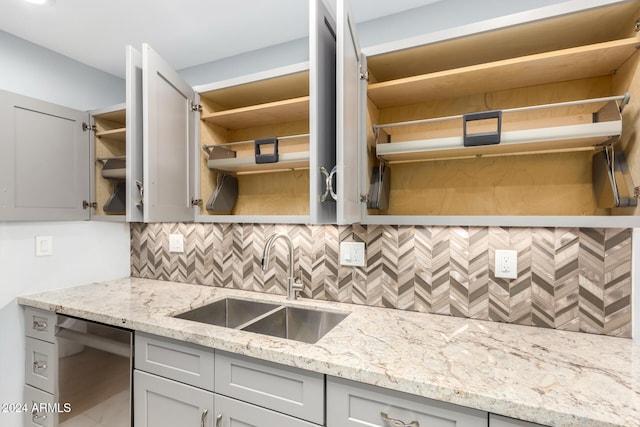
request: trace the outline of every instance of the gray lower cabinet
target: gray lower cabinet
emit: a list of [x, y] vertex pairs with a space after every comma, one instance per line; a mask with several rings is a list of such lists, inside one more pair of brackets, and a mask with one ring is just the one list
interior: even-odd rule
[[[54, 396], [30, 385], [24, 385], [24, 402], [27, 406], [27, 410], [24, 414], [24, 427], [56, 427], [56, 414], [46, 410], [47, 407], [51, 407], [54, 403]], [[41, 411], [40, 408], [45, 409]]]
[[490, 414], [489, 419], [489, 427], [540, 427], [540, 424], [533, 423], [521, 420], [506, 417], [494, 414]]
[[[324, 425], [324, 375], [317, 373], [216, 350], [215, 373], [215, 393], [230, 397], [257, 405], [320, 425]], [[272, 425], [265, 422], [265, 426]]]
[[134, 427], [198, 426], [205, 427], [308, 427], [324, 425], [324, 375], [234, 354], [171, 339], [137, 332], [136, 336], [134, 382]]
[[401, 426], [416, 427], [420, 426], [439, 427], [488, 427], [488, 414], [485, 412], [429, 399], [413, 395], [355, 382], [327, 376], [327, 427], [376, 427]]
[[217, 427], [234, 427], [238, 426], [247, 427], [319, 427], [316, 425], [300, 419], [289, 416], [267, 409], [238, 400], [215, 394], [215, 403]]
[[212, 392], [200, 389], [192, 386], [144, 372], [135, 370], [134, 375], [134, 427], [164, 427], [189, 426], [214, 427], [214, 400]]
[[137, 332], [135, 336], [135, 365], [136, 369], [177, 381], [210, 391], [214, 391], [214, 353], [213, 349], [171, 339]]
[[56, 345], [54, 335], [57, 318], [56, 313], [29, 307], [25, 307], [25, 376], [24, 401], [30, 410], [24, 413], [24, 427], [57, 427], [57, 413], [46, 409], [58, 400], [55, 397], [58, 372], [58, 363]]

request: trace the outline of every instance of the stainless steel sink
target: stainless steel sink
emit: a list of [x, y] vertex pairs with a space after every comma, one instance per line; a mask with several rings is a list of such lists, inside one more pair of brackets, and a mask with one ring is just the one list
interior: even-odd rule
[[264, 314], [274, 310], [280, 306], [276, 304], [233, 298], [226, 298], [207, 305], [176, 315], [174, 317], [218, 326], [222, 326], [232, 328], [237, 328], [258, 317]]
[[343, 320], [348, 314], [317, 310], [288, 306], [283, 306], [278, 310], [258, 319], [243, 328], [241, 330], [252, 332], [278, 337], [295, 340], [312, 344], [316, 342]]

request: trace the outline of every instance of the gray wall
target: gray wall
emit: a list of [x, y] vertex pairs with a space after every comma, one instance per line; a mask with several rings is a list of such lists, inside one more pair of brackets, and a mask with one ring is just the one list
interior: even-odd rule
[[361, 47], [364, 48], [380, 44], [473, 23], [564, 2], [560, 0], [485, 0], [481, 1], [461, 0], [443, 0], [438, 2], [381, 18], [359, 23], [357, 27]]
[[[124, 80], [73, 60], [0, 30], [0, 89], [2, 89], [80, 110], [90, 110], [115, 104], [125, 101]], [[124, 46], [121, 53], [125, 54]]]

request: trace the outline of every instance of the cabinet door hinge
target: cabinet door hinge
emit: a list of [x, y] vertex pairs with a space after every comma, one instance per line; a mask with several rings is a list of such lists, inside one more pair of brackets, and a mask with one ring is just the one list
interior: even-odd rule
[[97, 202], [89, 202], [85, 200], [83, 200], [82, 205], [83, 209], [86, 209], [84, 210], [91, 208], [97, 209]]
[[82, 128], [84, 132], [89, 131], [96, 132], [97, 129], [95, 125], [89, 125], [88, 123], [84, 122], [82, 124]]
[[203, 202], [203, 200], [201, 199], [192, 199], [191, 204], [193, 207], [198, 206], [202, 206]]
[[190, 100], [189, 102], [191, 111], [196, 112], [202, 112], [203, 110], [201, 105], [193, 103], [194, 102]]
[[360, 202], [363, 203], [368, 203], [369, 199], [369, 198], [368, 194], [361, 194], [360, 197]]
[[362, 72], [361, 70], [360, 75], [360, 79], [362, 80], [369, 81], [369, 73], [368, 71]]

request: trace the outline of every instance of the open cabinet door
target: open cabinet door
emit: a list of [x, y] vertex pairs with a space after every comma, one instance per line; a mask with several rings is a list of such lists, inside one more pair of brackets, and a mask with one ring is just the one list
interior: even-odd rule
[[80, 111], [6, 91], [0, 91], [0, 221], [33, 221], [90, 220], [90, 140], [93, 134], [88, 131], [89, 116], [86, 111]]
[[355, 22], [352, 15], [349, 0], [337, 0], [337, 76], [336, 81], [337, 103], [337, 167], [336, 182], [337, 204], [337, 224], [349, 224], [361, 222], [363, 207], [359, 199], [364, 187], [359, 180], [360, 175], [367, 176], [360, 173], [364, 166], [361, 162], [360, 153], [366, 152], [361, 145], [365, 139], [364, 124], [366, 117], [366, 107], [365, 98], [366, 82], [364, 75], [366, 68], [366, 61], [361, 52], [355, 31]]
[[143, 161], [144, 191], [143, 198], [145, 222], [189, 222], [194, 220], [195, 211], [191, 204], [195, 195], [193, 167], [194, 123], [196, 112], [191, 108], [195, 105], [195, 92], [149, 45], [143, 44], [142, 52], [143, 86]]
[[[336, 71], [336, 55], [335, 20], [324, 1], [320, 0], [311, 0], [310, 5], [310, 84], [310, 188], [310, 206], [311, 222], [315, 224], [324, 223], [336, 223], [336, 201], [330, 197], [326, 185], [326, 173], [330, 172], [336, 163], [336, 93], [335, 89]], [[321, 167], [325, 169], [325, 174], [321, 173]]]
[[142, 101], [142, 55], [131, 46], [126, 46], [126, 53], [126, 168], [126, 192], [127, 196], [126, 205], [126, 222], [143, 222], [143, 215], [142, 191], [143, 187], [143, 162]]

